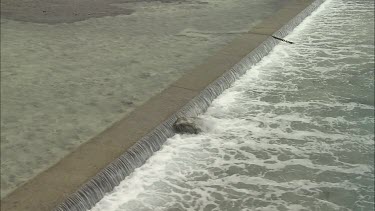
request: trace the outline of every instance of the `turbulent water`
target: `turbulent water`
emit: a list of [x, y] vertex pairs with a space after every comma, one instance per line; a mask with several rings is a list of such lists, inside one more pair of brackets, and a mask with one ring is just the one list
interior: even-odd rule
[[204, 124], [204, 132], [198, 135], [176, 135], [167, 141], [161, 150], [151, 157], [145, 165], [138, 169], [95, 206], [92, 210], [119, 211], [150, 210], [229, 210], [374, 210], [374, 22], [374, 0], [330, 0], [325, 3], [290, 34], [286, 39], [295, 42], [294, 46], [283, 42], [258, 64], [250, 69], [234, 86], [223, 93], [201, 117]]

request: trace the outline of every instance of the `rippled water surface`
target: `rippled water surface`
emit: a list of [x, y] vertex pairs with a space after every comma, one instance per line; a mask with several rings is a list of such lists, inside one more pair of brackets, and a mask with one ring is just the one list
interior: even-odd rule
[[373, 0], [329, 0], [298, 27], [286, 39], [294, 41], [294, 45], [282, 43], [257, 65], [253, 67], [229, 89], [223, 93], [201, 117], [204, 124], [204, 132], [198, 135], [177, 135], [167, 141], [163, 148], [152, 156], [146, 164], [137, 170], [91, 210], [122, 211], [151, 210], [285, 210], [374, 210], [374, 204], [374, 4]]

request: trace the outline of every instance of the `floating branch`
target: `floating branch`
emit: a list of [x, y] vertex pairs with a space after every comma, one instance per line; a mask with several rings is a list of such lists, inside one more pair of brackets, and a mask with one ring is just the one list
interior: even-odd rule
[[287, 43], [292, 44], [294, 44], [294, 42], [288, 41], [284, 39], [274, 36], [271, 36], [274, 38], [278, 40], [280, 40]]

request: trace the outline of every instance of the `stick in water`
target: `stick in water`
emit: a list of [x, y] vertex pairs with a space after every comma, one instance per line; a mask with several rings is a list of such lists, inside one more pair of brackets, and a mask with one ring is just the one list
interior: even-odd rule
[[280, 40], [287, 43], [292, 44], [294, 44], [294, 42], [288, 41], [284, 39], [274, 36], [271, 36], [274, 38], [278, 40]]

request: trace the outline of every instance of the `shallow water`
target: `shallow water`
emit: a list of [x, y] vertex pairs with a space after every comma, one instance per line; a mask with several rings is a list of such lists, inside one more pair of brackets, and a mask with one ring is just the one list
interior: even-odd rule
[[168, 140], [160, 151], [150, 158], [145, 165], [138, 169], [102, 200], [92, 210], [120, 211], [147, 210], [337, 210], [373, 210], [374, 206], [374, 15], [372, 0], [329, 0], [309, 17], [286, 38], [296, 44], [280, 43], [271, 53], [249, 71], [229, 89], [216, 99], [206, 113], [201, 116], [204, 132], [198, 135], [176, 135]]
[[[258, 0], [254, 1], [240, 0], [207, 0], [205, 4], [201, 4], [195, 1], [163, 3], [159, 1], [122, 1], [127, 3], [117, 5], [136, 11], [130, 15], [123, 15], [112, 17], [93, 18], [75, 23], [45, 24], [17, 21], [1, 18], [1, 177], [1, 198], [20, 185], [53, 165], [81, 145], [104, 130], [174, 82], [186, 72], [201, 63], [241, 33], [249, 30], [260, 21], [274, 12], [281, 6], [278, 0]], [[29, 2], [23, 1], [26, 4], [37, 4], [44, 1]], [[23, 0], [14, 2], [14, 7], [19, 8], [17, 4]], [[65, 1], [65, 6], [75, 1]], [[46, 1], [46, 7], [54, 2]]]

